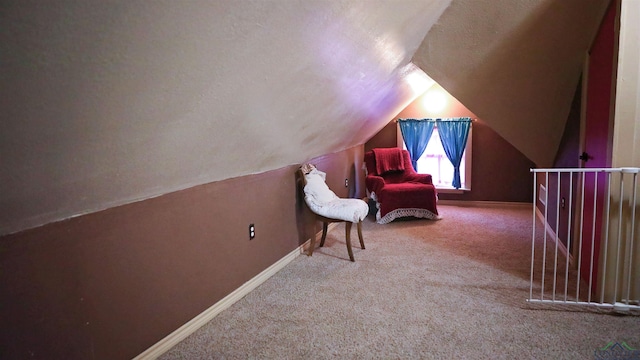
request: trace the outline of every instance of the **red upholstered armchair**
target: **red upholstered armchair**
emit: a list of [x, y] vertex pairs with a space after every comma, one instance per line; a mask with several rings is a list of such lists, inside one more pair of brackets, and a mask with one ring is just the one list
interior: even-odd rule
[[412, 165], [408, 151], [398, 148], [377, 148], [365, 153], [364, 157], [367, 173], [366, 180], [366, 186], [371, 198], [376, 201], [377, 210], [376, 219], [379, 224], [388, 223], [399, 217], [412, 217], [432, 219], [439, 219], [436, 205], [437, 197], [436, 189], [432, 183], [432, 175], [416, 173]]

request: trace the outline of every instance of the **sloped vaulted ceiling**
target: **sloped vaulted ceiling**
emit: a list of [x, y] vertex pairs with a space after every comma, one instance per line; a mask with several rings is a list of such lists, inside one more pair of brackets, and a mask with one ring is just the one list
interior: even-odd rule
[[557, 148], [584, 57], [609, 0], [474, 0], [370, 1], [366, 0], [210, 1], [91, 1], [77, 0], [39, 1], [7, 0], [0, 7], [0, 235], [72, 216], [209, 182], [271, 170], [365, 142], [412, 99], [406, 79], [408, 65], [411, 60], [538, 165], [549, 165]]
[[291, 0], [283, 1], [96, 1], [74, 0], [42, 1], [7, 0], [0, 4], [0, 235], [72, 216], [209, 182], [270, 170], [364, 143], [410, 100], [404, 70], [427, 32], [451, 0], [393, 1], [342, 0], [324, 1]]
[[449, 92], [539, 166], [544, 167], [551, 166], [558, 147], [587, 52], [610, 0], [454, 0], [425, 37], [412, 61]]

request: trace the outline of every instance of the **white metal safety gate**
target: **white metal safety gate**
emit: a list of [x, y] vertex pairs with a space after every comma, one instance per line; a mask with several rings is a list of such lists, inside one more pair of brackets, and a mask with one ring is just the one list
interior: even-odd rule
[[533, 225], [529, 303], [547, 305], [575, 305], [635, 314], [640, 310], [640, 225], [639, 195], [640, 187], [638, 176], [640, 168], [592, 168], [566, 169], [531, 169], [534, 178]]

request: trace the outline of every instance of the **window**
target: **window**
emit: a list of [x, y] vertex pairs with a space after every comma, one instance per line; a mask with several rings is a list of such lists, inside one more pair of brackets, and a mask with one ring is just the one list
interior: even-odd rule
[[[417, 172], [422, 173], [431, 174], [433, 179], [433, 183], [440, 192], [456, 192], [467, 191], [471, 189], [471, 151], [472, 127], [469, 131], [469, 134], [463, 157], [460, 165], [461, 181], [462, 185], [461, 189], [454, 189], [452, 185], [453, 171], [453, 166], [447, 157], [442, 146], [438, 132], [437, 125], [434, 129], [425, 151], [418, 161], [418, 167]], [[403, 149], [407, 149], [402, 137], [400, 129], [398, 127], [398, 141], [401, 145]]]

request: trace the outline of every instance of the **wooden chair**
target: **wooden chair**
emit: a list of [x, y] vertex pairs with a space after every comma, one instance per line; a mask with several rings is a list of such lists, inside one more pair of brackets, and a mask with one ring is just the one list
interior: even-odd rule
[[[329, 223], [345, 222], [346, 238], [346, 243], [349, 257], [351, 261], [355, 261], [352, 248], [350, 235], [352, 226], [356, 222], [360, 245], [362, 249], [365, 249], [362, 233], [362, 221], [368, 213], [369, 209], [367, 203], [359, 199], [346, 199], [340, 198], [333, 193], [324, 182], [324, 173], [318, 170], [311, 164], [304, 164], [298, 171], [298, 176], [301, 182], [305, 198], [305, 203], [314, 215], [315, 220], [322, 222], [323, 226], [321, 242], [319, 246], [323, 248], [325, 241]], [[312, 256], [315, 246], [315, 240], [316, 236], [314, 231], [309, 247], [308, 256]], [[322, 177], [322, 181], [318, 180]], [[308, 184], [312, 181], [312, 185]]]

